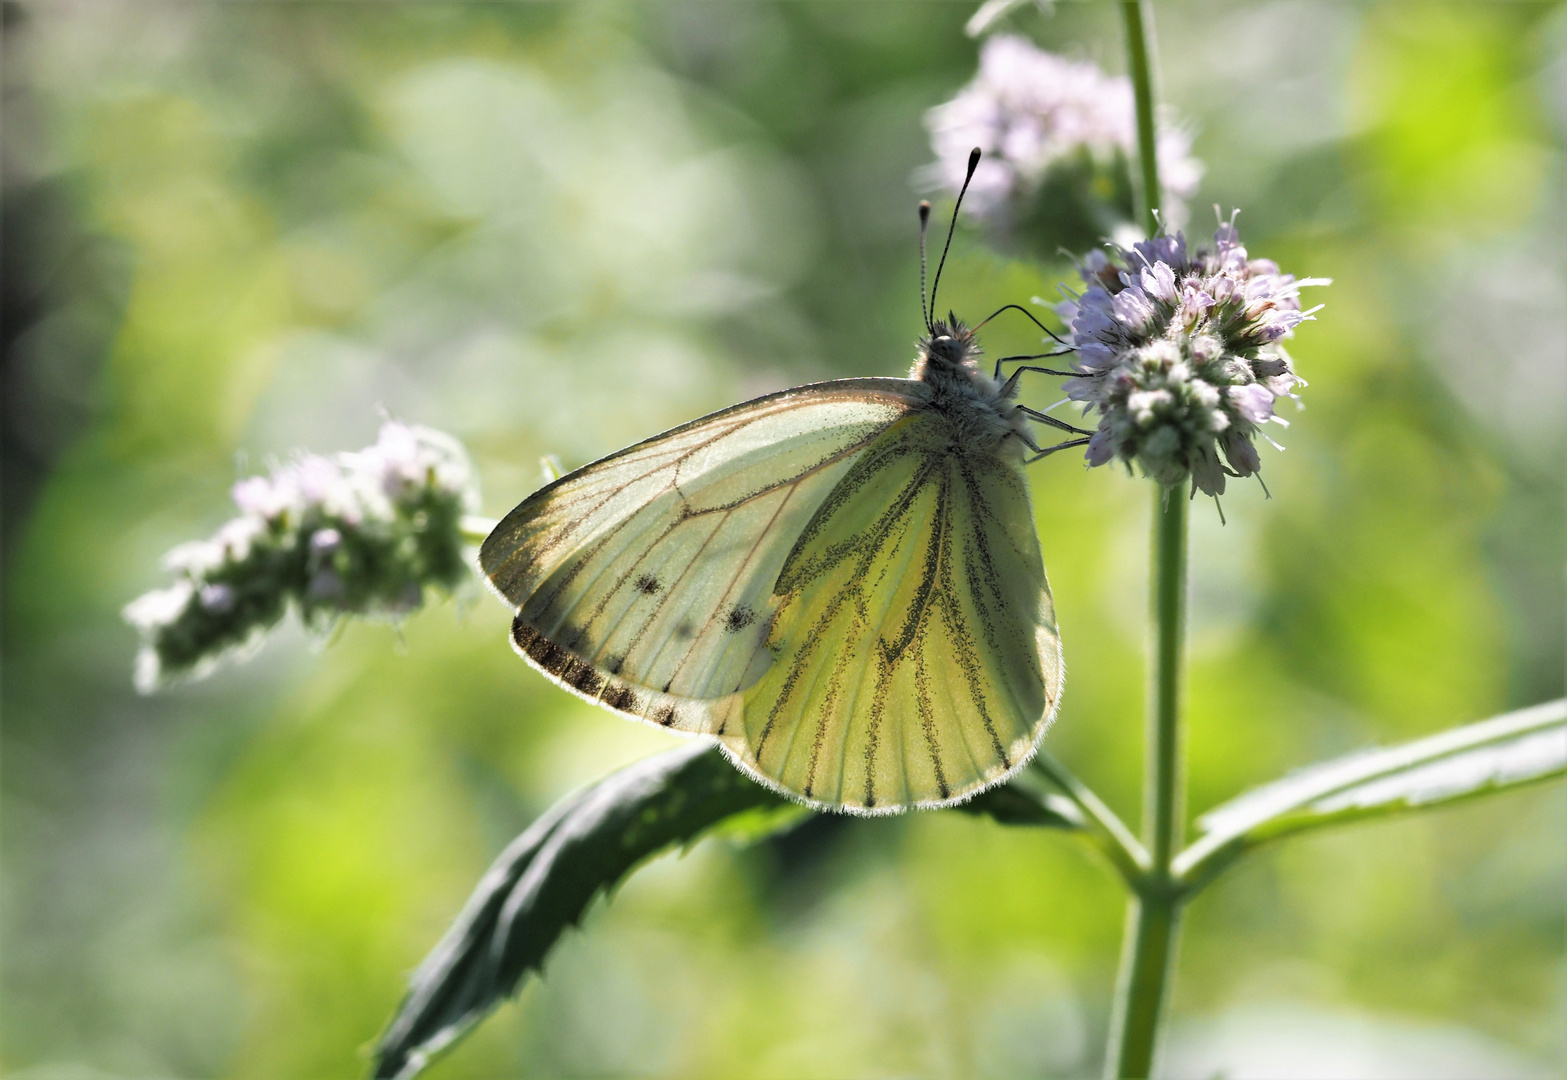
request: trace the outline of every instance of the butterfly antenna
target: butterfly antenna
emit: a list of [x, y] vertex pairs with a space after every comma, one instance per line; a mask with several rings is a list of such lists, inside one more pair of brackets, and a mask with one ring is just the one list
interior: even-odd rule
[[961, 203], [974, 174], [981, 157], [981, 149], [976, 147], [970, 152], [965, 179], [955, 204], [947, 238], [932, 286], [930, 300], [930, 310], [932, 314], [936, 309], [936, 294], [947, 254], [951, 244]]
[[920, 223], [919, 239], [920, 261], [920, 297], [922, 316], [927, 332], [931, 332], [933, 328], [926, 300], [926, 285], [927, 263], [926, 240], [931, 207], [930, 202], [922, 200], [919, 204], [918, 211]]

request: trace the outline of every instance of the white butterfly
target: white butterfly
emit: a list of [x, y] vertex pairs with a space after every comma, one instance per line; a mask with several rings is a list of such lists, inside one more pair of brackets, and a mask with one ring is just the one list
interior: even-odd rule
[[1007, 778], [1028, 761], [1055, 712], [1062, 688], [1062, 651], [1021, 465], [1085, 438], [1041, 450], [1029, 434], [1031, 420], [1087, 434], [1015, 403], [1018, 379], [980, 370], [973, 332], [957, 321], [928, 318], [909, 379], [865, 378], [810, 384], [743, 403], [669, 431], [564, 476], [521, 502], [484, 541], [479, 561], [490, 583], [516, 612], [511, 639], [519, 654], [554, 680], [590, 701], [667, 728], [715, 737], [735, 763], [763, 784], [816, 806], [870, 814], [953, 804]]

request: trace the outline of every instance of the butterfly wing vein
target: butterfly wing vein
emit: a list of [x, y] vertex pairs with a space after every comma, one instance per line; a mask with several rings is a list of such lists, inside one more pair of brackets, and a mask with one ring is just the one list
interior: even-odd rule
[[481, 568], [516, 611], [512, 639], [520, 654], [564, 686], [612, 709], [675, 729], [716, 735], [736, 761], [766, 784], [816, 803], [873, 812], [955, 801], [1009, 774], [1031, 754], [1053, 711], [1062, 682], [1059, 643], [1024, 480], [1016, 468], [991, 455], [957, 453], [948, 421], [926, 409], [919, 383], [868, 378], [802, 387], [714, 414], [584, 468], [530, 496], [497, 527], [481, 549]]
[[1024, 482], [1015, 468], [992, 456], [957, 453], [946, 422], [927, 413], [901, 419], [859, 458], [807, 527], [779, 576], [779, 604], [769, 645], [778, 660], [744, 696], [743, 732], [724, 734], [734, 754], [787, 790], [828, 804], [870, 811], [950, 803], [995, 782], [1020, 766], [1038, 743], [1058, 699], [1061, 681], [1059, 641]]

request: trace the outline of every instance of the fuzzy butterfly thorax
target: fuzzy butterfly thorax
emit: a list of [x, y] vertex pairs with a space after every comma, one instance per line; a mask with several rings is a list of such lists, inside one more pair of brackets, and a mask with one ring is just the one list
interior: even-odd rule
[[1014, 402], [1018, 387], [991, 376], [976, 362], [982, 352], [969, 328], [954, 318], [950, 323], [938, 320], [918, 344], [918, 355], [908, 377], [929, 388], [931, 394], [930, 409], [948, 419], [954, 427], [957, 444], [954, 448], [959, 453], [986, 453], [1020, 460], [1025, 446], [1023, 438], [1008, 439], [1009, 435], [1027, 436], [1027, 420]]

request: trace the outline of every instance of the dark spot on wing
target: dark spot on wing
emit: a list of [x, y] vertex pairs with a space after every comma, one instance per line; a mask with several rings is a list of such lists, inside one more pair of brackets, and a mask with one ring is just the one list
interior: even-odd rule
[[673, 726], [678, 716], [676, 708], [672, 705], [666, 705], [653, 714], [652, 719], [657, 723], [664, 726]]
[[606, 658], [603, 665], [605, 670], [613, 674], [619, 674], [624, 666], [625, 656], [617, 654]]
[[568, 654], [553, 642], [543, 636], [533, 627], [523, 622], [520, 616], [513, 623], [513, 639], [519, 650], [545, 670], [553, 674], [557, 672]]
[[754, 610], [744, 605], [737, 605], [727, 613], [724, 622], [724, 630], [733, 633], [737, 633], [756, 622], [757, 616]]
[[634, 587], [640, 592], [646, 595], [654, 595], [658, 593], [662, 586], [656, 577], [650, 574], [642, 574], [634, 581]]
[[562, 680], [575, 689], [591, 697], [597, 695], [604, 682], [603, 678], [590, 665], [574, 657], [567, 662], [561, 676]]
[[516, 648], [526, 654], [538, 633], [518, 615], [514, 619], [511, 631], [511, 637]]
[[691, 639], [695, 635], [695, 630], [692, 624], [688, 621], [683, 621], [675, 628], [675, 636], [683, 640]]
[[605, 681], [592, 665], [561, 646], [543, 636], [519, 615], [514, 618], [511, 637], [517, 648], [541, 668], [569, 686], [590, 697], [597, 696]]
[[606, 705], [615, 710], [628, 713], [638, 714], [640, 706], [640, 701], [637, 694], [627, 685], [619, 683], [611, 683], [604, 692], [601, 699]]

